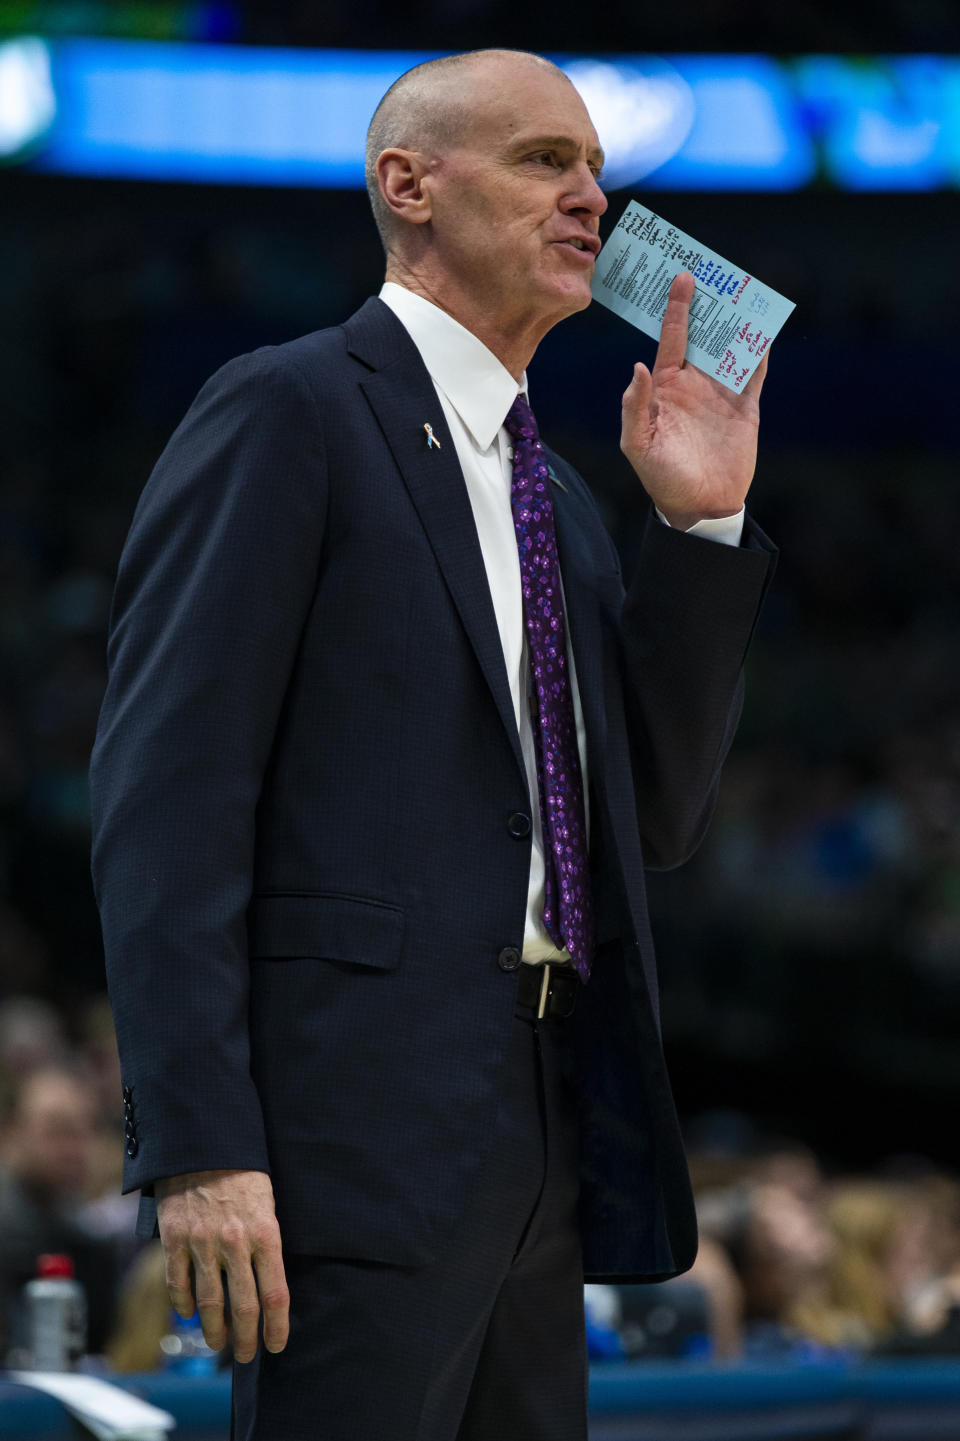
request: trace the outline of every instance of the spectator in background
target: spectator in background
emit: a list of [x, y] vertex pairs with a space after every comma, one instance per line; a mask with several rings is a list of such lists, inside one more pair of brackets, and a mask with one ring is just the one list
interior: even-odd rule
[[871, 1350], [894, 1334], [900, 1321], [900, 1301], [893, 1283], [892, 1262], [897, 1241], [907, 1218], [906, 1202], [902, 1191], [888, 1182], [872, 1180], [849, 1180], [835, 1187], [825, 1213], [833, 1243], [822, 1292], [802, 1298], [793, 1308], [792, 1321], [807, 1335], [827, 1345], [863, 1351]]
[[[62, 1062], [67, 1050], [67, 1043], [61, 1016], [52, 1004], [37, 997], [25, 995], [8, 998], [0, 1007], [0, 1077], [21, 1076], [40, 1067], [56, 1066]], [[0, 940], [4, 937], [3, 919], [0, 915]]]
[[792, 1352], [799, 1331], [797, 1311], [815, 1303], [822, 1294], [832, 1250], [832, 1240], [819, 1209], [784, 1186], [764, 1181], [752, 1188], [739, 1255], [741, 1281], [744, 1287], [747, 1353]]
[[166, 1286], [163, 1251], [159, 1241], [149, 1242], [136, 1259], [120, 1286], [117, 1302], [116, 1323], [106, 1345], [106, 1356], [113, 1370], [123, 1373], [145, 1372], [156, 1369], [164, 1363], [161, 1342], [171, 1329], [171, 1308]]
[[753, 1160], [743, 1166], [739, 1179], [698, 1195], [697, 1210], [704, 1245], [721, 1248], [730, 1259], [740, 1291], [732, 1278], [722, 1274], [719, 1295], [728, 1355], [737, 1352], [741, 1317], [743, 1353], [749, 1358], [807, 1357], [819, 1344], [804, 1328], [805, 1316], [825, 1303], [825, 1292], [834, 1243], [827, 1226], [819, 1193], [811, 1194], [764, 1175], [766, 1160]]
[[[793, 1143], [764, 1144], [754, 1124], [738, 1113], [719, 1114], [691, 1126], [703, 1146], [691, 1155], [705, 1267], [696, 1266], [686, 1280], [699, 1283], [710, 1301], [711, 1355], [738, 1355], [742, 1309], [742, 1352], [749, 1358], [815, 1359], [833, 1354], [960, 1354], [960, 1183], [912, 1157], [880, 1175], [827, 1182], [812, 1151]], [[740, 1297], [724, 1266], [712, 1267], [714, 1256], [728, 1257], [741, 1287]], [[717, 1146], [717, 1135], [741, 1146]]]
[[77, 1217], [78, 1208], [85, 1198], [98, 1145], [95, 1096], [81, 1073], [49, 1066], [33, 1071], [14, 1083], [0, 1135], [0, 1312], [3, 1331], [2, 1350], [15, 1352], [26, 1343], [22, 1305], [23, 1286], [35, 1275], [38, 1255], [51, 1252], [71, 1255], [78, 1279], [85, 1289], [88, 1307], [88, 1344], [92, 1353], [103, 1349], [112, 1321], [116, 1272], [113, 1244], [93, 1235]]
[[905, 1220], [899, 1231], [889, 1259], [890, 1280], [900, 1300], [901, 1328], [880, 1349], [886, 1354], [960, 1355], [960, 1184], [955, 1179], [935, 1173], [915, 1177], [907, 1192]]

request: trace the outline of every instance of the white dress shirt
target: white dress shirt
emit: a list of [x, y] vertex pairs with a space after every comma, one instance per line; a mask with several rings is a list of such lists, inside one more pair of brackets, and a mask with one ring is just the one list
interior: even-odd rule
[[[517, 394], [528, 392], [525, 373], [519, 384], [485, 345], [448, 313], [394, 282], [385, 282], [379, 295], [408, 331], [432, 379], [460, 461], [476, 526], [500, 637], [527, 777], [532, 825], [532, 846], [523, 949], [524, 962], [570, 960], [567, 951], [559, 951], [545, 930], [543, 920], [545, 866], [533, 732], [527, 702], [527, 646], [523, 620], [520, 568], [510, 497], [512, 478], [512, 444], [503, 422]], [[569, 668], [584, 789], [584, 803], [588, 807], [588, 779], [584, 724], [568, 629]], [[739, 544], [744, 519], [741, 515], [697, 524], [693, 531], [727, 543]]]

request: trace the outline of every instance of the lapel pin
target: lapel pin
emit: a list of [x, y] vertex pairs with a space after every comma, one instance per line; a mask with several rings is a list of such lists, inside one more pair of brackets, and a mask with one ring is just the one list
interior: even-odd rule
[[423, 427], [426, 433], [428, 449], [434, 447], [441, 448], [441, 444], [434, 434], [432, 426], [428, 421]]
[[549, 479], [559, 488], [565, 493], [568, 493], [566, 485], [557, 477], [552, 466], [548, 465], [547, 469]]

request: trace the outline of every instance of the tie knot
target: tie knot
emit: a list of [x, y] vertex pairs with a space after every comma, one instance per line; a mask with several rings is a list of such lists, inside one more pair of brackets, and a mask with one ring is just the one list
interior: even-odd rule
[[504, 424], [508, 432], [515, 441], [522, 439], [531, 442], [539, 439], [538, 427], [532, 410], [527, 401], [522, 394], [518, 394], [511, 407], [505, 419]]

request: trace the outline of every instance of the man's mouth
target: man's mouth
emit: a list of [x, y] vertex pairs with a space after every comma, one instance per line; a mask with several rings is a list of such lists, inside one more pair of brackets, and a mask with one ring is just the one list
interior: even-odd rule
[[556, 243], [568, 246], [593, 258], [599, 253], [600, 245], [599, 238], [591, 236], [574, 236], [564, 238]]

